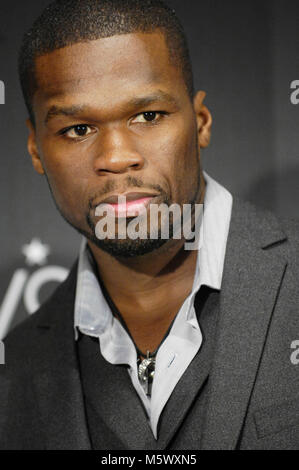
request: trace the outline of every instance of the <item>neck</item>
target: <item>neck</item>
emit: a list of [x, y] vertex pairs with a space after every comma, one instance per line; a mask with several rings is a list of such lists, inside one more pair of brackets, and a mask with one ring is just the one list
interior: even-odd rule
[[[99, 274], [111, 298], [121, 314], [133, 337], [140, 339], [136, 343], [140, 349], [148, 349], [152, 351], [163, 336], [185, 299], [191, 291], [193, 283], [198, 251], [194, 250], [188, 251], [184, 249], [185, 239], [177, 240], [171, 239], [157, 250], [142, 256], [121, 260], [112, 256], [88, 241], [89, 246], [95, 258]], [[199, 203], [203, 202], [204, 190], [200, 195]], [[151, 340], [148, 331], [153, 331]]]
[[177, 281], [185, 275], [196, 261], [197, 251], [188, 251], [184, 250], [184, 241], [180, 240], [171, 240], [163, 246], [151, 253], [138, 257], [124, 261], [120, 260], [97, 248], [89, 242], [89, 246], [95, 258], [100, 276], [110, 294], [114, 293], [118, 297], [129, 297], [134, 302], [148, 291], [163, 289], [166, 284]]
[[[191, 293], [197, 257], [197, 251], [185, 251], [182, 247], [174, 246], [169, 251], [154, 257], [144, 256], [142, 263], [132, 262], [124, 264], [111, 257], [107, 257], [107, 253], [97, 262], [99, 274], [110, 296], [120, 313], [135, 343], [141, 351], [154, 351], [162, 340], [170, 324], [175, 317], [185, 299]], [[105, 269], [108, 265], [109, 269]]]

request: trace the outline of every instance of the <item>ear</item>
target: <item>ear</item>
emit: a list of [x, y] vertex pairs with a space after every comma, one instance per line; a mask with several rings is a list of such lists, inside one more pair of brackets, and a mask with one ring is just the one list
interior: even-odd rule
[[198, 133], [198, 139], [199, 147], [204, 148], [208, 146], [210, 142], [211, 136], [212, 117], [210, 112], [206, 106], [203, 103], [206, 93], [203, 91], [198, 91], [195, 96], [193, 102], [194, 110], [196, 114], [197, 125]]
[[30, 119], [27, 119], [26, 122], [27, 128], [28, 126], [29, 134], [27, 144], [28, 151], [31, 156], [34, 169], [40, 174], [44, 174], [44, 170], [40, 158], [37, 147], [36, 140], [36, 134], [35, 129]]

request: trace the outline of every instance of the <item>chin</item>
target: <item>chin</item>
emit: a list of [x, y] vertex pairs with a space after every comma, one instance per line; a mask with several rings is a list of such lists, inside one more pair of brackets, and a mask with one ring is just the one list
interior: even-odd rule
[[102, 250], [106, 252], [112, 256], [118, 258], [131, 258], [145, 255], [154, 251], [158, 249], [165, 244], [169, 240], [160, 238], [156, 239], [138, 239], [134, 240], [128, 239], [124, 240], [110, 239], [100, 240], [95, 237], [89, 237], [93, 244]]

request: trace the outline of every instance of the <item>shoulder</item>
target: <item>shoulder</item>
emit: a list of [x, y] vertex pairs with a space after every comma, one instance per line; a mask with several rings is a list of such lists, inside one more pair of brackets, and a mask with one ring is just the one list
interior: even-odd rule
[[298, 248], [299, 240], [299, 219], [280, 217], [278, 217], [278, 219], [288, 237], [289, 240], [295, 244], [297, 244], [297, 248]]
[[262, 234], [271, 233], [279, 239], [286, 241], [298, 249], [299, 237], [299, 219], [282, 216], [238, 197], [234, 196], [233, 200], [232, 217], [237, 222], [239, 226], [242, 225], [247, 231], [251, 230], [258, 237]]
[[287, 238], [287, 256], [289, 265], [292, 266], [292, 270], [296, 275], [299, 279], [299, 221], [295, 219], [289, 218], [281, 218], [280, 221]]

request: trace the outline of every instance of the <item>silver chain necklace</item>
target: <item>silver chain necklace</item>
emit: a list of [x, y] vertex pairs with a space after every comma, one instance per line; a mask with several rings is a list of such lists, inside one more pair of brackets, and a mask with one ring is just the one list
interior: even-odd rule
[[174, 319], [172, 321], [167, 331], [159, 345], [154, 352], [151, 353], [148, 349], [146, 354], [142, 353], [136, 344], [122, 316], [118, 310], [117, 314], [123, 326], [126, 330], [132, 340], [136, 350], [137, 355], [138, 377], [141, 384], [145, 389], [146, 395], [150, 397], [151, 396], [152, 386], [154, 378], [155, 373], [156, 357], [158, 351], [160, 347], [168, 335], [171, 329]]

